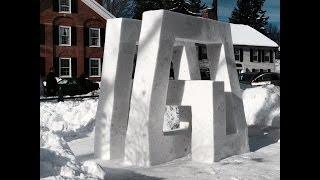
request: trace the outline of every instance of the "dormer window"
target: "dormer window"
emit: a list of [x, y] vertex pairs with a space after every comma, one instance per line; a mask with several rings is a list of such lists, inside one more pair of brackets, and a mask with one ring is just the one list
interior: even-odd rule
[[64, 13], [71, 13], [71, 0], [59, 0], [59, 12]]

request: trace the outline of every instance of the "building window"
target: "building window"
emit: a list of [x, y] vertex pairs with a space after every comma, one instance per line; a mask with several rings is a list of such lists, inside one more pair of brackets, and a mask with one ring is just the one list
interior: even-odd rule
[[59, 76], [63, 78], [63, 77], [66, 78], [71, 77], [71, 58], [59, 58]]
[[253, 50], [253, 55], [252, 58], [253, 56], [253, 61], [258, 61], [258, 50]]
[[89, 46], [92, 47], [100, 47], [100, 29], [98, 28], [90, 28], [89, 31]]
[[240, 49], [234, 49], [235, 61], [240, 61]]
[[89, 76], [92, 77], [100, 77], [101, 75], [101, 59], [99, 58], [90, 58], [89, 65]]
[[67, 13], [71, 13], [71, 0], [59, 0], [59, 12]]
[[264, 54], [264, 61], [268, 61], [269, 63], [270, 59], [270, 52], [269, 51], [265, 51]]
[[67, 46], [71, 46], [71, 27], [69, 26], [59, 26], [59, 45]]

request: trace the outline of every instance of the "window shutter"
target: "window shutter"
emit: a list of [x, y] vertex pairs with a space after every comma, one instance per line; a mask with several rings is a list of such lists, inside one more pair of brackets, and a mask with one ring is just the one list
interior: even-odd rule
[[77, 0], [71, 0], [71, 12], [73, 13], [77, 13], [77, 8], [78, 10], [77, 5]]
[[202, 59], [201, 55], [202, 53], [202, 49], [201, 45], [198, 45], [198, 59], [201, 60]]
[[253, 62], [253, 49], [250, 49], [250, 62]]
[[88, 47], [89, 45], [89, 29], [90, 28], [86, 27], [84, 29], [84, 39], [85, 47]]
[[[101, 68], [101, 73], [102, 73], [103, 62], [103, 58], [102, 57], [100, 61], [102, 62], [100, 62]], [[102, 75], [103, 74], [101, 74], [101, 75]]]
[[274, 51], [270, 50], [270, 63], [273, 63], [273, 52]]
[[60, 44], [59, 43], [59, 26], [54, 25], [53, 28], [53, 43], [56, 45]]
[[72, 75], [71, 73], [72, 77], [77, 77], [77, 58], [71, 58], [71, 71]]
[[57, 58], [54, 58], [53, 62], [54, 60], [53, 64], [54, 66], [53, 69], [54, 67], [54, 72], [56, 76], [60, 76], [59, 71], [59, 67], [60, 69], [59, 64], [59, 57], [55, 57]]
[[105, 39], [105, 29], [104, 28], [100, 28], [100, 41], [101, 47], [104, 47]]
[[77, 44], [77, 34], [76, 29], [77, 31], [76, 27], [71, 27], [71, 45], [74, 46]]
[[262, 50], [262, 62], [266, 61], [265, 60], [265, 52], [266, 51]]
[[53, 11], [55, 12], [59, 12], [59, 0], [52, 0], [53, 6]]
[[89, 76], [89, 58], [85, 58], [84, 61], [84, 72], [86, 76]]
[[261, 62], [261, 50], [258, 50], [258, 62]]
[[240, 62], [243, 62], [243, 49], [241, 47], [240, 52]]

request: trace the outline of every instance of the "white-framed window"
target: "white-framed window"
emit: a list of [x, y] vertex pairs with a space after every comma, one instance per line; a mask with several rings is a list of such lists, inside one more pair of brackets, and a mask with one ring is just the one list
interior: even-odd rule
[[240, 61], [240, 49], [234, 49], [235, 61]]
[[270, 52], [269, 51], [265, 51], [264, 54], [264, 61], [267, 62], [265, 61], [270, 62]]
[[59, 45], [64, 46], [71, 46], [71, 27], [69, 26], [59, 26]]
[[89, 28], [89, 47], [100, 47], [100, 28]]
[[71, 72], [71, 58], [59, 58], [59, 76], [62, 78], [67, 78], [71, 77], [72, 73]]
[[101, 59], [99, 58], [90, 58], [89, 61], [89, 76], [92, 77], [101, 77]]
[[252, 59], [253, 57], [253, 61], [258, 61], [258, 50], [255, 49], [251, 52], [253, 52]]
[[59, 2], [59, 12], [66, 13], [71, 13], [71, 0], [58, 0]]

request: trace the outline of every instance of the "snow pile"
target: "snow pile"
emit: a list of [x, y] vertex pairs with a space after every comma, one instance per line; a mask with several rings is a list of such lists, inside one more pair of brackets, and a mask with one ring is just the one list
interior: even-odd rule
[[83, 101], [76, 101], [54, 102], [40, 102], [40, 127], [45, 129], [49, 129], [55, 133], [61, 135], [64, 139], [68, 141], [81, 136], [92, 131], [94, 127], [94, 120], [96, 112], [98, 99], [86, 99]]
[[91, 161], [85, 162], [82, 164], [76, 160], [76, 159], [65, 140], [52, 132], [53, 131], [45, 131], [45, 129], [40, 129], [40, 179], [44, 180], [53, 179], [61, 179], [65, 180], [70, 179], [87, 179], [96, 180], [104, 178], [105, 174], [101, 167], [96, 163]]
[[269, 127], [275, 127], [280, 128], [280, 87], [272, 85], [267, 85], [269, 86], [264, 86], [246, 89], [243, 93], [243, 101], [246, 119], [248, 126]]

